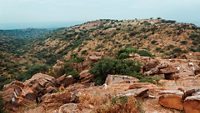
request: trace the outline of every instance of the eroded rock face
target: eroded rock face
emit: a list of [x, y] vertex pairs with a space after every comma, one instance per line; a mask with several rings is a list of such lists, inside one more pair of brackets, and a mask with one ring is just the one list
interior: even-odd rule
[[84, 70], [78, 75], [80, 75], [81, 83], [87, 83], [91, 82], [94, 76], [95, 75], [93, 75], [88, 71], [90, 70]]
[[77, 104], [73, 103], [68, 103], [63, 105], [59, 108], [58, 113], [81, 113], [81, 111], [79, 109]]
[[121, 75], [108, 75], [105, 82], [107, 85], [115, 84], [126, 83], [132, 83], [139, 82], [139, 80], [137, 78], [129, 76]]
[[68, 75], [70, 76], [64, 75], [62, 76], [60, 76], [60, 77], [56, 79], [56, 81], [59, 86], [63, 86], [66, 87], [74, 83], [75, 81], [75, 80], [72, 76]]
[[23, 106], [37, 102], [38, 103], [42, 100], [40, 99], [44, 94], [53, 92], [57, 90], [58, 89], [54, 86], [56, 85], [55, 78], [45, 74], [40, 73], [36, 73], [38, 74], [33, 75], [31, 79], [27, 80], [23, 83], [18, 81], [15, 81], [5, 86], [3, 90], [3, 99], [5, 102], [6, 107], [8, 111], [15, 111], [21, 107], [23, 107]]
[[183, 110], [183, 108], [182, 97], [184, 93], [179, 90], [168, 90], [160, 92], [161, 96], [159, 98], [159, 104], [165, 107], [179, 110]]
[[187, 97], [185, 99], [183, 104], [185, 113], [200, 113], [200, 90], [190, 90], [189, 94], [190, 93], [191, 94], [187, 95]]
[[67, 91], [64, 91], [64, 92], [49, 94], [47, 94], [42, 97], [42, 103], [45, 107], [47, 109], [51, 109], [51, 107], [57, 107], [67, 103], [70, 103], [72, 101], [71, 98], [71, 93]]

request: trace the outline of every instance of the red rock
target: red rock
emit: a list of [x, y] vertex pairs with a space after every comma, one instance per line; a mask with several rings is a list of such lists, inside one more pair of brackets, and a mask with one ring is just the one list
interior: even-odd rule
[[105, 82], [107, 85], [115, 84], [126, 83], [132, 83], [139, 82], [139, 80], [137, 78], [129, 76], [123, 75], [108, 75]]
[[163, 106], [167, 108], [180, 110], [184, 110], [183, 109], [182, 97], [184, 93], [179, 90], [167, 90], [160, 92], [161, 96], [159, 97], [159, 101], [158, 103]]

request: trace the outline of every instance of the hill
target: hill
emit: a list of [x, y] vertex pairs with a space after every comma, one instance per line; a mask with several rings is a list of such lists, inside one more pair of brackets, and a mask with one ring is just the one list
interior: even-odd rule
[[[0, 54], [1, 59], [0, 66], [1, 71], [0, 82], [0, 88], [3, 88], [2, 97], [4, 101], [4, 107], [6, 111], [23, 113], [44, 112], [50, 113], [54, 112], [70, 112], [72, 111], [88, 113], [92, 112], [96, 113], [103, 112], [103, 113], [118, 112], [118, 111], [128, 113], [143, 112], [148, 111], [161, 113], [165, 112], [169, 113], [180, 112], [192, 113], [195, 111], [200, 111], [198, 107], [192, 103], [200, 104], [199, 98], [200, 54], [200, 28], [192, 24], [180, 23], [170, 20], [159, 19], [127, 20], [112, 20], [104, 19], [89, 22], [70, 27], [56, 29], [42, 37], [38, 38], [18, 38], [8, 34], [6, 35], [2, 34], [0, 40], [1, 45]], [[2, 105], [0, 98], [0, 107]]]

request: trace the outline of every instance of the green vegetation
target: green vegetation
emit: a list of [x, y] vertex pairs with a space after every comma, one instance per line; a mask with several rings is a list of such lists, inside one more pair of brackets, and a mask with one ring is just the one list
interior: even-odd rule
[[36, 64], [38, 65], [33, 65], [30, 67], [29, 68], [26, 72], [23, 73], [18, 75], [16, 79], [20, 81], [24, 81], [31, 78], [34, 74], [42, 72], [40, 73], [44, 73], [48, 71], [48, 66], [46, 65], [42, 65]]
[[129, 47], [122, 49], [117, 53], [117, 58], [120, 59], [125, 59], [129, 57], [129, 54], [134, 53], [136, 53], [140, 55], [140, 56], [144, 56], [153, 57], [153, 55], [149, 52], [146, 50], [139, 50], [135, 48]]
[[1, 96], [0, 97], [0, 113], [5, 113], [5, 111], [3, 109], [4, 105], [3, 104], [3, 100]]
[[64, 73], [67, 75], [72, 75], [73, 78], [78, 79], [79, 79], [79, 73], [76, 69], [72, 67], [72, 63], [70, 62], [66, 62], [64, 66]]
[[83, 57], [79, 57], [78, 54], [72, 54], [71, 57], [71, 62], [76, 63], [81, 63], [85, 60], [84, 59]]
[[139, 74], [140, 70], [141, 64], [135, 61], [129, 60], [112, 59], [110, 58], [106, 58], [102, 59], [96, 63], [94, 65], [90, 71], [91, 73], [95, 75], [95, 79], [94, 80], [97, 85], [103, 84], [108, 74], [115, 74], [124, 75], [137, 76]]
[[134, 53], [136, 53], [138, 50], [136, 48], [128, 47], [127, 48], [121, 49], [117, 54], [117, 58], [120, 59], [125, 59], [129, 57], [129, 54]]
[[10, 83], [12, 81], [4, 76], [0, 76], [0, 90], [2, 90], [4, 85]]
[[149, 52], [146, 50], [139, 50], [137, 53], [141, 56], [153, 57], [153, 55]]

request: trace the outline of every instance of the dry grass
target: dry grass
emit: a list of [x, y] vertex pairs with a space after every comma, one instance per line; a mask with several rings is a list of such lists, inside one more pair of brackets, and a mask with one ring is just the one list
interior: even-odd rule
[[104, 105], [99, 107], [100, 108], [97, 108], [95, 112], [98, 113], [139, 113], [137, 107], [136, 103], [136, 99], [133, 97], [117, 97], [119, 98], [114, 98], [110, 101], [108, 101], [108, 103]]

